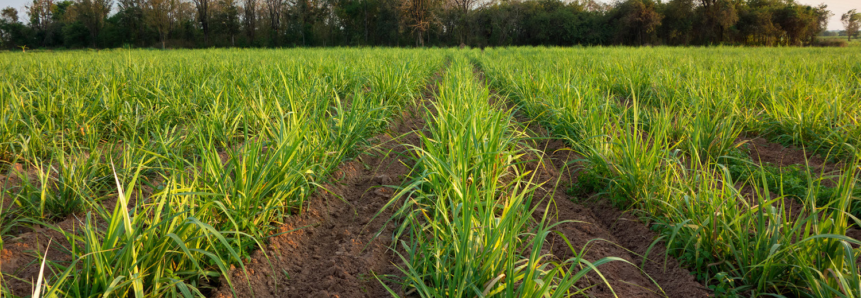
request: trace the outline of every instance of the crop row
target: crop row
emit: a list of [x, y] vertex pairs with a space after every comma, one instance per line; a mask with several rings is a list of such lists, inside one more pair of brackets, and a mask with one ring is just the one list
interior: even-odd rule
[[[845, 236], [848, 229], [858, 221], [848, 212], [858, 199], [858, 126], [858, 64], [836, 53], [805, 49], [789, 50], [692, 49], [515, 49], [491, 50], [482, 55], [472, 55], [488, 76], [492, 86], [508, 95], [524, 112], [569, 142], [582, 156], [582, 171], [572, 191], [592, 194], [641, 211], [669, 246], [668, 253], [688, 264], [719, 295], [762, 295], [773, 294], [824, 297], [858, 297], [861, 292], [861, 279], [856, 263], [858, 241]], [[793, 197], [780, 186], [768, 185], [790, 179], [789, 174], [770, 171], [741, 153], [737, 137], [744, 132], [758, 133], [803, 144], [813, 151], [839, 153], [843, 170], [816, 176], [803, 164], [807, 179]], [[745, 175], [729, 169], [743, 166]]]
[[399, 242], [400, 255], [406, 265], [401, 269], [405, 275], [403, 285], [423, 297], [562, 297], [581, 292], [574, 284], [598, 265], [621, 259], [609, 257], [591, 263], [582, 257], [582, 252], [569, 246], [575, 257], [561, 260], [546, 251], [547, 239], [557, 225], [566, 222], [549, 223], [550, 213], [538, 211], [542, 205], [553, 203], [533, 195], [539, 184], [534, 181], [534, 174], [524, 166], [527, 154], [531, 149], [526, 145], [524, 133], [519, 132], [511, 111], [499, 99], [493, 104], [488, 88], [481, 85], [475, 76], [473, 64], [462, 54], [454, 56], [433, 100], [427, 103], [428, 127], [421, 140], [421, 146], [414, 149], [416, 164], [412, 180], [390, 203], [400, 208], [394, 217], [402, 223], [395, 237]]
[[[43, 297], [112, 295], [141, 297], [200, 296], [213, 279], [241, 261], [263, 243], [283, 217], [302, 211], [304, 200], [339, 162], [354, 155], [366, 138], [387, 127], [400, 108], [410, 103], [433, 71], [441, 67], [442, 54], [430, 51], [378, 50], [214, 51], [157, 52], [135, 51], [104, 51], [96, 53], [44, 53], [36, 55], [4, 54], [0, 61], [6, 79], [0, 89], [0, 144], [3, 163], [8, 166], [0, 209], [1, 247], [13, 247], [20, 234], [43, 226], [58, 236], [48, 250], [63, 253], [59, 258], [44, 258], [41, 286], [29, 285], [36, 276], [3, 275], [1, 296], [29, 294], [29, 288], [41, 289]], [[48, 239], [41, 239], [40, 251], [19, 252], [39, 256], [32, 263], [40, 263]]]
[[[434, 71], [445, 69], [432, 97], [420, 102], [427, 128], [419, 132], [420, 143], [410, 148], [415, 166], [389, 203], [397, 228], [392, 236], [402, 275], [394, 277], [406, 290], [422, 297], [556, 297], [583, 294], [586, 274], [600, 277], [601, 264], [627, 261], [614, 257], [587, 261], [585, 248], [574, 247], [559, 226], [574, 223], [551, 213], [553, 202], [533, 167], [543, 156], [512, 115], [520, 111], [550, 130], [553, 138], [564, 139], [582, 158], [569, 193], [609, 200], [642, 216], [659, 234], [670, 256], [678, 258], [718, 295], [861, 296], [861, 277], [856, 262], [861, 242], [845, 235], [858, 225], [859, 171], [861, 67], [845, 49], [733, 49], [515, 48], [459, 51], [394, 49], [129, 51], [0, 54], [0, 68], [7, 79], [0, 84], [0, 249], [30, 263], [13, 271], [1, 263], [0, 296], [37, 294], [46, 297], [140, 296], [205, 296], [234, 265], [244, 272], [251, 253], [263, 247], [286, 217], [300, 213], [340, 163], [355, 156], [409, 106], [413, 106]], [[759, 136], [826, 156], [830, 166], [818, 168], [803, 164], [787, 167], [757, 162], [746, 149], [745, 136]], [[565, 242], [569, 251], [562, 253], [550, 249], [549, 238]], [[479, 80], [476, 67], [488, 80]]]
[[[714, 118], [722, 121], [711, 121], [716, 133], [727, 134], [727, 141], [742, 131], [760, 134], [785, 144], [804, 145], [809, 151], [849, 159], [861, 142], [861, 105], [858, 100], [861, 95], [861, 67], [850, 50], [794, 49], [761, 49], [755, 50], [731, 48], [696, 49], [673, 49], [663, 48], [647, 49], [597, 48], [576, 50], [537, 48], [490, 52], [488, 58], [504, 63], [512, 78], [509, 83], [521, 93], [542, 99], [550, 105], [583, 98], [613, 98], [623, 103], [636, 99], [640, 105], [673, 112], [670, 134], [678, 139], [684, 128]], [[707, 149], [720, 151], [731, 145], [715, 141]], [[642, 124], [648, 125], [651, 119], [644, 115]]]

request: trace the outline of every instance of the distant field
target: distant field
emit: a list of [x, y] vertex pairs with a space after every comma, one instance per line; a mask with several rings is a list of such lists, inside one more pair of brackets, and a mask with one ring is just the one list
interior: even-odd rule
[[517, 48], [453, 49], [129, 50], [0, 53], [0, 240], [0, 297], [180, 296], [185, 297], [418, 297], [701, 297], [714, 296], [861, 297], [861, 274], [858, 267], [861, 205], [861, 56], [854, 42], [847, 48]]
[[849, 42], [848, 37], [844, 36], [821, 36], [816, 38], [823, 40], [842, 40], [847, 41], [847, 45], [853, 47], [861, 46], [861, 39], [857, 38], [852, 38], [851, 42], [850, 40]]

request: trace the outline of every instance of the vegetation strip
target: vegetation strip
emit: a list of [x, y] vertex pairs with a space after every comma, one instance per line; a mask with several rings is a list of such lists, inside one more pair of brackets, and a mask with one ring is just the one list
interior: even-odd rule
[[[418, 145], [418, 138], [412, 131], [422, 129], [423, 123], [420, 117], [409, 117], [396, 122], [393, 127], [397, 129], [393, 138], [387, 134], [375, 136], [375, 142], [379, 142], [355, 160], [340, 165], [333, 175], [338, 179], [322, 186], [324, 191], [310, 198], [310, 207], [301, 215], [292, 217], [280, 227], [278, 235], [269, 239], [270, 244], [264, 250], [253, 255], [247, 267], [250, 273], [246, 279], [241, 270], [234, 270], [229, 274], [237, 288], [237, 297], [306, 297], [320, 295], [347, 297], [387, 297], [387, 290], [373, 277], [377, 275], [398, 275], [394, 264], [398, 261], [390, 249], [391, 237], [394, 227], [386, 224], [389, 213], [378, 214], [379, 210], [387, 203], [393, 193], [392, 187], [402, 185], [401, 177], [409, 175], [409, 165], [403, 162], [402, 158], [408, 155], [406, 144]], [[224, 284], [214, 297], [234, 297], [229, 287]]]
[[400, 246], [406, 292], [425, 297], [499, 296], [515, 297], [548, 295], [558, 297], [581, 292], [574, 284], [595, 267], [618, 258], [606, 258], [590, 264], [578, 255], [557, 261], [542, 248], [553, 226], [546, 225], [544, 217], [537, 221], [531, 216], [537, 209], [530, 207], [535, 187], [517, 160], [523, 153], [512, 125], [510, 112], [500, 111], [488, 103], [489, 94], [486, 88], [481, 88], [472, 73], [473, 68], [463, 55], [456, 55], [439, 88], [433, 107], [427, 136], [422, 137], [422, 146], [415, 148], [416, 164], [411, 183], [392, 200], [391, 205], [403, 201], [394, 218], [401, 222], [396, 239]]
[[[854, 200], [853, 189], [858, 187], [858, 151], [845, 151], [847, 162], [837, 178], [835, 197], [824, 205], [819, 204], [815, 185], [811, 185], [802, 199], [802, 216], [795, 218], [784, 205], [784, 193], [771, 194], [761, 190], [769, 189], [766, 177], [761, 173], [746, 181], [735, 180], [720, 160], [728, 156], [733, 147], [720, 144], [734, 144], [738, 130], [719, 110], [704, 110], [692, 117], [675, 114], [674, 106], [685, 101], [668, 99], [652, 101], [632, 97], [630, 101], [620, 101], [604, 91], [600, 83], [591, 81], [577, 82], [573, 78], [591, 79], [581, 73], [559, 71], [559, 64], [533, 68], [530, 60], [510, 63], [499, 63], [506, 60], [484, 58], [504, 54], [491, 52], [479, 60], [494, 87], [505, 91], [531, 116], [553, 130], [554, 134], [566, 138], [584, 158], [589, 176], [581, 176], [575, 190], [597, 191], [612, 198], [614, 203], [644, 211], [668, 245], [668, 252], [695, 269], [699, 279], [707, 283], [718, 295], [761, 295], [770, 293], [819, 296], [856, 296], [861, 284], [851, 244], [859, 244], [857, 240], [845, 236], [847, 230], [856, 220], [847, 214]], [[651, 85], [633, 84], [631, 94], [646, 94]], [[752, 186], [753, 193], [743, 194], [734, 182]], [[683, 119], [698, 119], [682, 130], [675, 126]], [[827, 136], [853, 138], [858, 135], [835, 132]]]
[[[29, 53], [2, 61], [10, 84], [0, 84], [0, 285], [0, 296], [84, 297], [107, 296], [161, 297], [322, 295], [431, 297], [612, 296], [701, 296], [707, 294], [680, 265], [685, 266], [717, 296], [861, 297], [859, 222], [861, 181], [857, 68], [844, 50], [800, 49], [718, 49], [551, 49], [423, 50], [377, 49], [219, 50], [158, 52], [124, 50], [87, 53]], [[407, 114], [423, 86], [434, 90], [432, 101]], [[453, 60], [437, 84], [426, 81], [448, 56]], [[518, 121], [550, 130], [536, 139]], [[535, 120], [519, 119], [518, 111]]]
[[[442, 56], [429, 56], [416, 63], [413, 55], [395, 50], [349, 51], [303, 51], [293, 60], [263, 65], [257, 59], [282, 58], [277, 52], [217, 52], [227, 63], [181, 53], [155, 60], [145, 52], [113, 53], [97, 64], [83, 66], [74, 53], [52, 61], [52, 66], [31, 75], [16, 72], [9, 75], [28, 85], [2, 86], [5, 115], [14, 121], [3, 129], [5, 163], [26, 165], [22, 171], [13, 166], [11, 174], [23, 181], [4, 192], [4, 205], [0, 213], [3, 227], [18, 226], [49, 229], [45, 236], [39, 230], [13, 238], [3, 234], [3, 278], [0, 284], [1, 295], [29, 295], [35, 274], [45, 273], [46, 296], [85, 296], [108, 293], [139, 296], [201, 296], [210, 290], [212, 281], [258, 249], [277, 224], [306, 206], [305, 200], [341, 160], [355, 155], [361, 144], [387, 124], [393, 113], [410, 100], [442, 60]], [[22, 243], [17, 240], [38, 239], [43, 246], [49, 238], [59, 238], [48, 252], [47, 268], [43, 271], [34, 260], [41, 259], [45, 250], [36, 243]], [[49, 222], [77, 201], [81, 209], [71, 211], [71, 226]], [[400, 62], [362, 64], [373, 56], [385, 56]], [[165, 69], [177, 70], [164, 76], [147, 75]], [[102, 77], [86, 75], [89, 70], [109, 74]], [[35, 168], [37, 181], [29, 180], [29, 168]], [[353, 64], [337, 64], [335, 57], [346, 59]], [[117, 171], [111, 171], [110, 161], [115, 161]], [[190, 60], [191, 68], [180, 68]]]
[[[550, 135], [548, 131], [533, 120], [526, 117], [510, 100], [491, 89], [493, 96], [513, 110], [515, 118], [523, 128], [518, 128], [534, 138], [530, 143], [535, 149], [520, 159], [527, 161], [526, 168], [535, 172], [536, 183], [542, 184], [536, 190], [534, 196], [540, 198], [552, 198], [552, 204], [548, 206], [552, 215], [547, 222], [564, 221], [556, 228], [576, 247], [583, 247], [586, 259], [595, 260], [608, 256], [617, 256], [637, 266], [617, 262], [602, 265], [599, 269], [608, 282], [604, 283], [596, 274], [587, 274], [593, 287], [587, 293], [596, 297], [613, 297], [614, 292], [620, 297], [708, 297], [710, 292], [703, 285], [694, 280], [694, 276], [674, 258], [665, 258], [666, 248], [664, 243], [652, 243], [658, 237], [643, 223], [638, 220], [636, 215], [619, 211], [614, 207], [604, 203], [597, 203], [578, 197], [576, 192], [566, 191], [583, 169], [577, 162], [581, 157], [568, 147], [565, 142]], [[552, 235], [547, 239], [551, 246], [551, 253], [563, 260], [572, 254], [560, 237]], [[476, 66], [476, 73], [484, 83], [484, 73]]]
[[[541, 0], [482, 2], [473, 0], [437, 1], [400, 0], [340, 2], [291, 2], [280, 0], [103, 0], [73, 1], [69, 0], [33, 1], [5, 1], [13, 6], [0, 7], [0, 48], [21, 51], [43, 48], [69, 48], [154, 47], [163, 48], [255, 47], [398, 46], [498, 46], [645, 45], [706, 46], [720, 44], [760, 46], [845, 46], [857, 37], [861, 22], [861, 14], [847, 2], [845, 6], [829, 1], [831, 7], [793, 1], [627, 0], [614, 2]], [[26, 3], [25, 10], [17, 11]]]

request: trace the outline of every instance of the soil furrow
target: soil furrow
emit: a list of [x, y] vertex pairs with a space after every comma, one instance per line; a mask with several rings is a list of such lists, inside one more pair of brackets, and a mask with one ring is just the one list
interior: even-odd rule
[[[394, 188], [403, 184], [413, 166], [409, 151], [412, 147], [421, 145], [419, 134], [425, 125], [423, 106], [418, 106], [404, 113], [392, 126], [391, 132], [377, 136], [371, 141], [377, 145], [354, 160], [341, 165], [332, 176], [334, 182], [323, 185], [324, 190], [308, 200], [311, 205], [300, 215], [289, 218], [279, 229], [280, 235], [271, 238], [265, 252], [257, 251], [246, 264], [247, 276], [237, 268], [232, 269], [230, 276], [236, 291], [235, 296], [222, 277], [221, 285], [213, 297], [386, 297], [391, 296], [376, 277], [385, 280], [384, 275], [401, 275], [396, 266], [403, 263], [391, 250], [391, 237], [396, 225], [386, 222], [393, 216], [390, 208], [380, 211], [395, 193]], [[437, 73], [423, 96], [429, 99], [441, 74]], [[390, 281], [385, 281], [388, 286], [397, 291], [401, 288]]]
[[[604, 202], [586, 205], [575, 203], [573, 198], [565, 192], [577, 177], [572, 162], [580, 157], [567, 147], [564, 141], [547, 137], [547, 131], [528, 118], [515, 111], [515, 119], [525, 126], [527, 133], [543, 137], [530, 145], [537, 150], [525, 156], [528, 170], [533, 171], [535, 176], [534, 182], [544, 184], [534, 194], [538, 201], [532, 204], [542, 204], [534, 216], [539, 219], [545, 210], [542, 206], [549, 206], [550, 224], [566, 221], [554, 229], [570, 241], [575, 251], [571, 250], [561, 236], [555, 234], [548, 238], [551, 253], [561, 260], [570, 258], [585, 249], [584, 258], [591, 262], [607, 257], [619, 257], [631, 263], [613, 262], [601, 265], [598, 269], [610, 286], [606, 285], [598, 274], [593, 272], [587, 275], [588, 281], [582, 281], [577, 285], [582, 288], [591, 287], [587, 292], [592, 297], [709, 297], [707, 288], [695, 280], [694, 276], [670, 256], [665, 264], [666, 249], [662, 243], [656, 244], [650, 252], [643, 268], [639, 268], [643, 263], [643, 256], [657, 235], [635, 217], [622, 212]], [[496, 102], [502, 101], [510, 109], [514, 109], [513, 105], [491, 89]], [[484, 84], [484, 76], [480, 69], [476, 68], [475, 74]]]
[[[605, 257], [618, 257], [632, 263], [612, 262], [597, 268], [608, 281], [613, 291], [606, 286], [597, 274], [589, 274], [589, 284], [595, 286], [587, 292], [596, 297], [613, 297], [613, 292], [620, 297], [708, 297], [708, 289], [695, 280], [694, 276], [671, 257], [666, 257], [666, 249], [663, 243], [657, 243], [648, 254], [648, 260], [643, 267], [643, 257], [657, 235], [634, 216], [618, 210], [604, 201], [580, 204], [574, 202], [575, 198], [566, 193], [575, 177], [565, 165], [580, 157], [567, 148], [562, 140], [542, 140], [536, 148], [540, 149], [537, 154], [542, 155], [539, 163], [537, 155], [528, 165], [529, 169], [535, 169], [537, 182], [545, 184], [535, 194], [537, 198], [553, 198], [550, 213], [555, 216], [557, 221], [574, 221], [559, 225], [556, 230], [562, 233], [572, 244], [575, 250], [585, 249], [586, 260], [593, 262]], [[561, 259], [573, 257], [573, 253], [561, 237], [555, 236], [552, 240], [552, 253]]]

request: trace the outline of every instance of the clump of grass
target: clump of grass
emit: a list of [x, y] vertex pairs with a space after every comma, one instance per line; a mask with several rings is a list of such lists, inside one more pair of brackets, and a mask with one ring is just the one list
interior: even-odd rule
[[395, 216], [403, 221], [394, 239], [400, 244], [401, 256], [406, 265], [401, 269], [405, 276], [404, 285], [422, 297], [500, 296], [509, 297], [542, 296], [557, 297], [582, 293], [574, 284], [587, 273], [604, 263], [621, 259], [607, 258], [590, 263], [571, 246], [576, 256], [563, 261], [541, 252], [546, 240], [556, 225], [547, 224], [548, 215], [545, 211], [537, 221], [533, 216], [541, 202], [532, 202], [536, 186], [518, 161], [524, 154], [517, 134], [513, 128], [511, 112], [490, 104], [488, 89], [479, 87], [473, 76], [473, 67], [464, 57], [455, 57], [440, 85], [433, 106], [437, 113], [430, 119], [429, 136], [422, 136], [422, 146], [414, 149], [417, 163], [413, 182], [389, 203], [404, 202]]
[[[118, 191], [118, 202], [109, 217], [95, 218], [89, 212], [80, 226], [80, 230], [66, 230], [50, 226], [65, 237], [70, 246], [68, 250], [73, 262], [69, 264], [50, 262], [58, 276], [46, 283], [48, 289], [43, 297], [112, 295], [141, 297], [165, 295], [169, 293], [180, 293], [185, 297], [201, 297], [198, 281], [227, 273], [229, 263], [242, 264], [238, 254], [222, 232], [199, 220], [196, 216], [199, 211], [217, 207], [212, 205], [194, 206], [195, 201], [184, 198], [171, 186], [154, 200], [148, 203], [139, 202], [130, 211], [127, 193], [133, 193], [136, 179], [145, 162], [141, 162], [129, 183], [124, 187], [115, 175]], [[101, 228], [101, 223], [106, 223], [107, 228]]]

